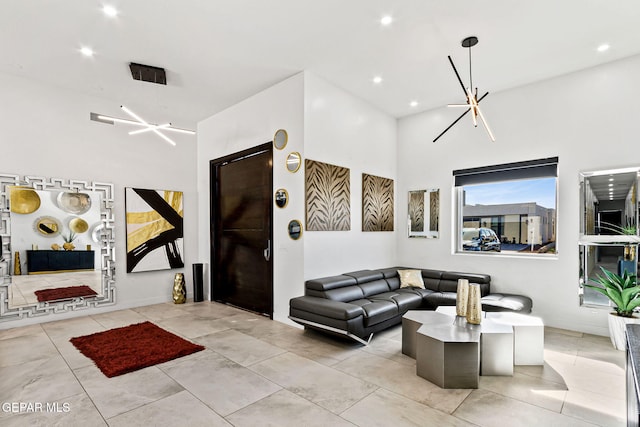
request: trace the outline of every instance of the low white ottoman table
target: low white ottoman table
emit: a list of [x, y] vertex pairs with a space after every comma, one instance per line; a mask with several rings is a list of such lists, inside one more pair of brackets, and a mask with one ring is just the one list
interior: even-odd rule
[[544, 365], [544, 324], [541, 318], [525, 314], [510, 312], [486, 312], [486, 318], [494, 322], [512, 326], [514, 333], [514, 365]]

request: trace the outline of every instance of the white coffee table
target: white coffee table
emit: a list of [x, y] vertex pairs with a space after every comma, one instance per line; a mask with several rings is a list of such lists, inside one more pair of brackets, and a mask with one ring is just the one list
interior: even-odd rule
[[487, 312], [486, 318], [494, 322], [512, 326], [514, 333], [514, 365], [544, 365], [544, 324], [541, 318], [525, 314], [510, 312]]

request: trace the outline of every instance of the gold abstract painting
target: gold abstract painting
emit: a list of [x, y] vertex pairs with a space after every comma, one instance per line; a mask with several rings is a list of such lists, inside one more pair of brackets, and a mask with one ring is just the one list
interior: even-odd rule
[[183, 252], [183, 193], [179, 191], [136, 189], [138, 188], [125, 188], [127, 255], [126, 265], [128, 273], [135, 272], [179, 268], [184, 267]]

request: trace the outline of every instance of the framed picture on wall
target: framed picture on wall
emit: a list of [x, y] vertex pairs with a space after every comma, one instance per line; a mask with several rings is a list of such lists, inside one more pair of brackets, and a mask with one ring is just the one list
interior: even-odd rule
[[350, 169], [321, 162], [305, 159], [305, 191], [306, 231], [347, 231], [351, 229], [350, 214]]
[[178, 268], [184, 267], [183, 252], [184, 248], [183, 237], [183, 193], [179, 191], [142, 189], [136, 188], [125, 188], [126, 233], [127, 247], [127, 256], [126, 263], [127, 273]]
[[362, 173], [362, 231], [394, 231], [394, 181], [390, 179]]

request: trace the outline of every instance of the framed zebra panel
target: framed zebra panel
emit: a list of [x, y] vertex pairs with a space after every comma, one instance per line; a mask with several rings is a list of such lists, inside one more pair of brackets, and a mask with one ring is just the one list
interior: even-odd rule
[[424, 232], [425, 226], [425, 190], [409, 191], [409, 206], [408, 210], [409, 214], [409, 224], [410, 230], [409, 237], [414, 233]]
[[362, 174], [362, 231], [394, 231], [394, 182], [392, 179], [384, 178], [366, 174]]
[[350, 218], [350, 169], [316, 161], [305, 159], [305, 181], [306, 231], [347, 231], [351, 229]]

